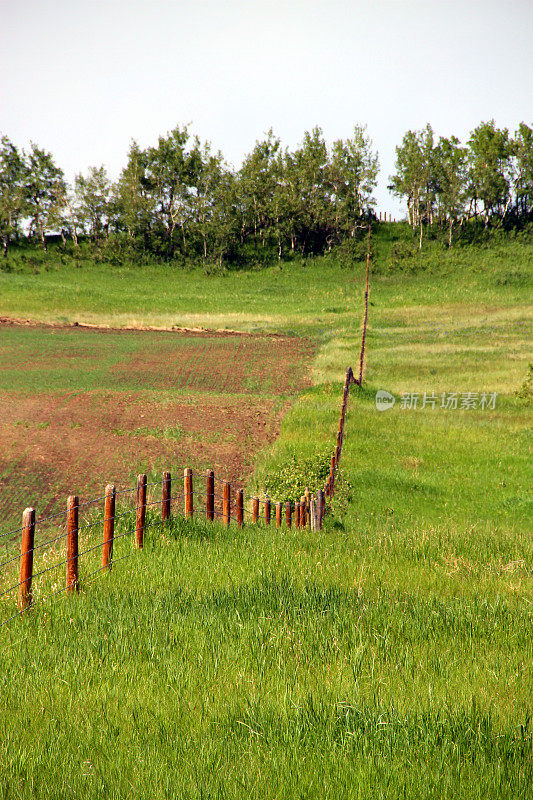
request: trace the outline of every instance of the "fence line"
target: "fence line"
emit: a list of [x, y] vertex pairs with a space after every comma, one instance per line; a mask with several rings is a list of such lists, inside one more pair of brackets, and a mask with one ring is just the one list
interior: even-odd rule
[[[205, 493], [195, 491], [195, 474], [191, 468], [184, 469], [182, 490], [174, 495], [172, 477], [169, 471], [164, 471], [162, 480], [148, 483], [146, 474], [139, 474], [136, 487], [117, 491], [115, 485], [108, 484], [103, 495], [80, 504], [78, 495], [69, 496], [66, 511], [46, 517], [36, 519], [35, 508], [26, 508], [23, 514], [22, 527], [11, 533], [22, 532], [20, 554], [0, 564], [0, 569], [20, 559], [20, 580], [1, 593], [0, 598], [18, 589], [18, 611], [0, 624], [1, 627], [31, 608], [34, 603], [31, 584], [35, 579], [60, 567], [66, 567], [65, 586], [45, 596], [41, 601], [62, 592], [76, 593], [87, 579], [94, 575], [108, 571], [115, 562], [128, 556], [113, 559], [113, 543], [119, 539], [134, 535], [135, 548], [132, 552], [143, 549], [145, 529], [157, 525], [164, 526], [171, 516], [172, 506], [183, 500], [183, 517], [190, 520], [196, 515], [205, 515], [206, 520], [213, 521], [218, 517], [226, 528], [233, 523], [240, 527], [246, 524], [257, 524], [262, 519], [264, 524], [300, 528], [310, 527], [314, 531], [321, 530], [325, 514], [335, 495], [335, 483], [343, 448], [346, 413], [351, 386], [360, 384], [349, 367], [346, 372], [343, 388], [341, 409], [334, 451], [331, 458], [329, 475], [323, 486], [312, 492], [307, 486], [303, 495], [285, 503], [279, 502], [273, 504], [270, 498], [245, 495], [243, 489], [215, 476], [213, 470], [207, 470], [205, 477]], [[66, 538], [66, 556], [57, 563], [34, 572], [33, 553]], [[135, 493], [134, 526], [118, 535], [115, 531], [115, 521], [127, 517], [127, 513], [116, 513], [116, 495]], [[35, 545], [35, 532], [38, 525], [63, 516], [66, 522], [66, 532]], [[79, 532], [96, 525], [103, 525], [102, 542], [79, 551]], [[80, 578], [79, 563], [81, 557], [102, 548], [101, 565], [95, 572]], [[103, 521], [79, 524], [79, 510], [103, 501], [104, 505]], [[161, 517], [146, 523], [147, 507], [161, 505]], [[153, 500], [147, 498], [147, 486], [161, 486], [161, 498]], [[222, 495], [215, 491], [215, 482], [222, 485]]]

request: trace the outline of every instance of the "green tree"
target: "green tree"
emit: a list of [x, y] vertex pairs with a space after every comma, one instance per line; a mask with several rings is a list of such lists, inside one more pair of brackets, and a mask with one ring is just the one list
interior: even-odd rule
[[[191, 228], [200, 235], [203, 258], [208, 259], [210, 240], [216, 238], [219, 242], [220, 234], [219, 227], [222, 223], [223, 216], [218, 206], [225, 198], [224, 192], [230, 185], [225, 181], [228, 171], [221, 152], [212, 153], [210, 142], [201, 143], [198, 137], [195, 137], [193, 147], [190, 153], [191, 163], [195, 164], [195, 169], [190, 174], [190, 179], [193, 184], [190, 188], [189, 199], [191, 222]], [[220, 254], [220, 248], [216, 251]]]
[[78, 173], [75, 179], [75, 192], [77, 201], [78, 217], [89, 233], [93, 241], [97, 242], [104, 233], [108, 236], [109, 228], [113, 213], [113, 187], [104, 166], [89, 168], [87, 176]]
[[372, 142], [365, 133], [366, 127], [356, 125], [352, 139], [338, 140], [333, 143], [329, 171], [329, 177], [332, 187], [336, 236], [339, 241], [347, 234], [354, 236], [359, 217], [370, 209], [375, 203], [372, 194], [376, 186], [379, 167], [378, 155], [372, 151]]
[[396, 147], [396, 173], [390, 178], [391, 182], [389, 188], [397, 197], [406, 198], [409, 222], [414, 228], [419, 226], [420, 230], [419, 249], [422, 245], [423, 227], [424, 220], [432, 222], [436, 193], [436, 182], [434, 151], [434, 136], [432, 127], [428, 124], [425, 129], [418, 131], [408, 131], [404, 136], [401, 145]]
[[127, 231], [129, 240], [133, 244], [141, 237], [146, 247], [149, 245], [150, 234], [155, 216], [155, 201], [150, 194], [146, 177], [147, 153], [141, 150], [136, 142], [132, 141], [128, 155], [128, 161], [126, 166], [122, 171], [115, 192], [115, 201], [118, 211], [118, 222], [121, 229]]
[[434, 164], [439, 206], [449, 230], [448, 241], [450, 247], [452, 244], [453, 227], [459, 217], [464, 211], [468, 196], [468, 149], [460, 146], [459, 138], [453, 136], [449, 138], [440, 137], [438, 144], [434, 152]]
[[296, 214], [296, 232], [303, 253], [322, 250], [330, 238], [334, 229], [334, 218], [332, 212], [331, 186], [329, 180], [329, 156], [321, 127], [316, 126], [311, 132], [305, 132], [302, 143], [289, 158], [289, 170], [293, 177], [297, 205]]
[[28, 159], [28, 171], [29, 175], [28, 188], [28, 208], [30, 219], [30, 231], [38, 235], [46, 252], [47, 249], [46, 234], [55, 228], [61, 227], [66, 196], [67, 192], [63, 172], [60, 168], [55, 165], [52, 155], [32, 143]]
[[511, 160], [513, 148], [507, 129], [500, 129], [496, 127], [494, 120], [480, 124], [472, 133], [468, 142], [469, 150], [471, 196], [476, 217], [480, 212], [479, 203], [481, 203], [486, 227], [491, 216], [495, 214], [503, 218], [511, 201], [511, 192], [512, 164]]
[[0, 140], [0, 234], [2, 238], [4, 257], [7, 257], [9, 244], [12, 238], [20, 233], [20, 223], [25, 213], [27, 205], [27, 192], [28, 172], [23, 153], [11, 142], [7, 136], [2, 136]]
[[238, 176], [238, 188], [242, 222], [241, 229], [241, 236], [244, 241], [248, 234], [253, 235], [254, 246], [258, 247], [258, 238], [263, 248], [277, 216], [273, 204], [274, 196], [278, 187], [279, 179], [279, 159], [281, 143], [270, 128], [264, 140], [257, 141], [251, 153], [245, 157]]
[[187, 256], [188, 244], [188, 228], [191, 221], [191, 199], [195, 193], [199, 174], [202, 168], [201, 155], [197, 147], [187, 152], [186, 147], [190, 137], [186, 126], [182, 128], [177, 127], [165, 137], [159, 137], [158, 146], [149, 148], [145, 152], [144, 176], [140, 179], [154, 203], [155, 227], [162, 231], [166, 244], [167, 253], [172, 257], [175, 246], [175, 231], [178, 227], [181, 231], [183, 250]]
[[513, 146], [513, 150], [516, 166], [515, 187], [517, 211], [527, 215], [533, 208], [533, 129], [523, 122], [521, 122], [514, 137]]

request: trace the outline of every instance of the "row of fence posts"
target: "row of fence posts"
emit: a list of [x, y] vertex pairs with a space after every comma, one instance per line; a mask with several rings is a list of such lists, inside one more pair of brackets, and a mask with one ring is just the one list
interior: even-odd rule
[[[288, 528], [292, 528], [294, 515], [294, 528], [310, 527], [314, 531], [321, 530], [326, 508], [326, 498], [332, 499], [334, 495], [335, 481], [343, 446], [345, 420], [350, 386], [354, 381], [352, 369], [348, 368], [343, 390], [343, 399], [334, 454], [331, 459], [330, 472], [323, 488], [312, 494], [308, 487], [298, 502], [274, 503], [274, 515], [271, 500], [267, 497], [263, 502], [257, 497], [251, 497], [251, 523], [257, 523], [260, 518], [260, 503], [264, 505], [263, 518], [265, 523], [270, 525], [274, 518], [277, 527], [281, 527], [284, 521]], [[215, 476], [213, 470], [207, 470], [206, 482], [205, 510], [201, 509], [208, 521], [214, 521], [216, 512], [221, 515], [223, 525], [228, 527], [233, 517], [240, 528], [244, 525], [245, 508], [243, 488], [235, 491], [235, 514], [232, 518], [232, 484], [227, 481], [222, 481], [222, 512], [215, 510]], [[36, 522], [34, 508], [27, 508], [23, 515], [21, 548], [20, 579], [18, 604], [21, 611], [28, 608], [32, 601], [33, 554]], [[79, 590], [79, 573], [78, 569], [79, 553], [78, 537], [79, 525], [79, 497], [73, 494], [67, 501], [67, 527], [66, 592], [71, 593]], [[109, 570], [113, 557], [113, 546], [115, 527], [116, 486], [108, 484], [105, 491], [101, 570]], [[139, 549], [143, 548], [146, 523], [147, 491], [147, 475], [138, 475], [136, 494], [135, 546]], [[192, 518], [195, 512], [193, 478], [193, 469], [185, 468], [183, 480], [183, 511], [185, 518]], [[172, 480], [170, 471], [164, 471], [162, 481], [161, 518], [162, 523], [170, 518], [172, 497]]]
[[[380, 210], [379, 215], [379, 221], [382, 222], [387, 222], [387, 212], [381, 212]], [[392, 220], [392, 215], [390, 212], [388, 215], [388, 221], [391, 222], [396, 222], [396, 219]]]

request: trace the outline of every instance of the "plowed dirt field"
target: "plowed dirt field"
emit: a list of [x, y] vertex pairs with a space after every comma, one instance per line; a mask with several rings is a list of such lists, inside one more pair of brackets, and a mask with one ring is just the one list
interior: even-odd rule
[[256, 451], [276, 437], [282, 416], [297, 394], [310, 383], [310, 363], [315, 350], [311, 342], [295, 338], [215, 333], [104, 330], [75, 327], [0, 325], [0, 534], [19, 526], [24, 507], [34, 505], [40, 518], [64, 510], [67, 494], [78, 493], [82, 502], [98, 495], [109, 481], [121, 488], [132, 486], [139, 471], [158, 478], [165, 468], [179, 475], [187, 465], [199, 472], [212, 467], [218, 476], [242, 484], [251, 471]]

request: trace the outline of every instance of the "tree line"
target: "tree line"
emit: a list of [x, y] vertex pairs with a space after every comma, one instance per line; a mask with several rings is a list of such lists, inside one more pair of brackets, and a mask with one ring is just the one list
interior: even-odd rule
[[210, 144], [190, 135], [187, 127], [177, 127], [165, 136], [160, 136], [156, 145], [143, 149], [133, 141], [124, 167], [117, 182], [112, 182], [103, 166], [90, 168], [86, 175], [78, 174], [70, 187], [61, 169], [55, 164], [52, 154], [32, 144], [27, 154], [3, 135], [0, 152], [0, 224], [5, 255], [11, 242], [30, 237], [39, 240], [46, 250], [47, 236], [57, 231], [77, 247], [82, 237], [96, 244], [113, 239], [116, 245], [172, 258], [178, 255], [222, 261], [238, 258], [244, 252], [274, 249], [280, 260], [286, 252], [317, 253], [353, 235], [362, 216], [375, 204], [372, 193], [377, 181], [378, 159], [364, 128], [357, 125], [351, 138], [337, 140], [329, 148], [319, 127], [305, 133], [301, 144], [291, 153], [270, 130], [245, 158], [239, 171], [231, 169], [220, 152], [213, 150]]
[[533, 210], [533, 129], [522, 122], [512, 137], [507, 128], [498, 128], [492, 119], [477, 126], [464, 146], [456, 136], [435, 138], [431, 124], [419, 131], [408, 131], [396, 151], [395, 175], [391, 176], [389, 188], [394, 195], [406, 200], [408, 221], [419, 233], [419, 248], [422, 244], [424, 226], [441, 226], [447, 230], [448, 244], [452, 245], [454, 230], [471, 220], [482, 222], [485, 229], [492, 225], [499, 227], [504, 223], [512, 225], [531, 218]]
[[[356, 125], [351, 138], [335, 140], [329, 147], [319, 126], [305, 133], [299, 146], [290, 151], [271, 130], [256, 144], [237, 171], [229, 166], [221, 153], [180, 125], [144, 150], [133, 140], [118, 181], [112, 182], [103, 166], [89, 168], [69, 185], [51, 153], [32, 143], [27, 153], [3, 135], [0, 140], [0, 232], [5, 257], [12, 243], [38, 239], [45, 250], [51, 234], [78, 248], [81, 241], [135, 253], [148, 253], [165, 258], [197, 258], [222, 263], [285, 256], [290, 253], [310, 254], [323, 252], [356, 236], [373, 216], [379, 161], [365, 127]], [[478, 125], [464, 146], [456, 136], [436, 139], [430, 124], [420, 131], [407, 131], [396, 151], [395, 173], [390, 179], [390, 191], [407, 202], [407, 217], [422, 244], [424, 227], [444, 228], [451, 247], [455, 232], [474, 219], [486, 227], [531, 218], [533, 207], [533, 129], [522, 122], [513, 136], [492, 121]]]

